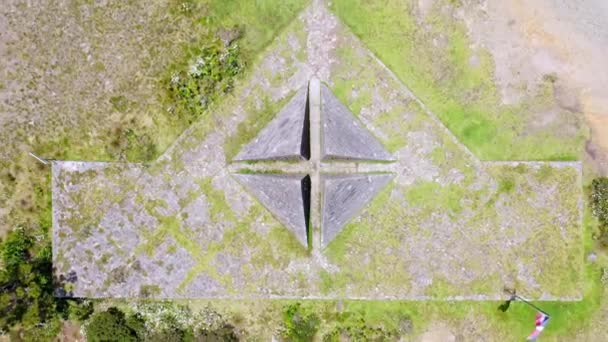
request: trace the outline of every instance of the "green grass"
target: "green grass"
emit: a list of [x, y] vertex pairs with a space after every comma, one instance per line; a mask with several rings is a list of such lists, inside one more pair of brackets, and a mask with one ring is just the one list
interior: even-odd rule
[[417, 207], [423, 207], [426, 209], [441, 208], [456, 213], [462, 209], [460, 203], [460, 201], [463, 197], [465, 190], [457, 186], [442, 186], [435, 182], [424, 182], [411, 187], [406, 194], [405, 198], [408, 202], [408, 204]]
[[[481, 159], [492, 160], [563, 160], [578, 159], [584, 137], [582, 130], [570, 135], [561, 134], [559, 127], [548, 127], [533, 132], [527, 126], [534, 119], [532, 113], [554, 102], [550, 80], [546, 80], [540, 91], [518, 104], [508, 106], [500, 104], [500, 97], [493, 79], [494, 62], [488, 52], [480, 49], [472, 50], [463, 24], [457, 21], [449, 14], [442, 14], [435, 10], [426, 19], [428, 27], [422, 28], [413, 14], [415, 5], [413, 1], [398, 1], [378, 2], [358, 0], [332, 0], [332, 9], [359, 38], [438, 116], [451, 131]], [[440, 36], [446, 39], [446, 46], [434, 46], [433, 39]], [[479, 62], [473, 67], [469, 62], [473, 55]]]
[[212, 180], [211, 178], [206, 178], [198, 182], [201, 191], [205, 194], [206, 198], [210, 205], [210, 215], [212, 222], [216, 223], [222, 221], [233, 222], [237, 221], [235, 215], [225, 197], [225, 193], [221, 190], [217, 190], [217, 189], [213, 187]]
[[244, 28], [245, 34], [242, 46], [248, 53], [249, 58], [254, 58], [258, 52], [265, 48], [276, 36], [278, 31], [291, 22], [294, 17], [309, 2], [306, 0], [286, 0], [282, 1], [272, 0], [249, 1], [229, 0], [212, 0], [207, 2], [209, 16], [204, 16], [199, 19], [201, 23], [215, 27], [240, 27]]

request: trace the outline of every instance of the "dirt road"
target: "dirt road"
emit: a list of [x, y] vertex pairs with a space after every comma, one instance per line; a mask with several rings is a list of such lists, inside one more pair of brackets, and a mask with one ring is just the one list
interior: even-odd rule
[[481, 45], [492, 53], [496, 66], [496, 80], [501, 92], [504, 104], [516, 102], [526, 92], [532, 90], [541, 78], [550, 75], [556, 78], [556, 94], [560, 106], [583, 113], [590, 128], [591, 138], [587, 145], [587, 156], [598, 171], [608, 175], [608, 56], [608, 2], [600, 0], [582, 0], [578, 1], [558, 0], [520, 0], [498, 1], [473, 0], [464, 2], [460, 15], [468, 27], [470, 36], [477, 45]]

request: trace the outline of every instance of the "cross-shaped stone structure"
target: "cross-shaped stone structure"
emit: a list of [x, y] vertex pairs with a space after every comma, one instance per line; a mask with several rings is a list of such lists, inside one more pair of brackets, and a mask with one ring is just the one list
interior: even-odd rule
[[302, 88], [258, 136], [241, 150], [230, 167], [235, 178], [256, 197], [293, 233], [301, 244], [314, 249], [326, 247], [344, 227], [392, 178], [389, 167], [394, 158], [331, 92], [326, 86], [314, 77], [307, 87]]

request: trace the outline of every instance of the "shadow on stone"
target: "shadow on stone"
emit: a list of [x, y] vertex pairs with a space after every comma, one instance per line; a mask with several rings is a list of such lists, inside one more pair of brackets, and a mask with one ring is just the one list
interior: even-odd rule
[[310, 155], [309, 136], [309, 125], [307, 105], [308, 91], [307, 87], [302, 87], [289, 101], [271, 121], [259, 133], [254, 139], [244, 146], [234, 159], [236, 161], [277, 160], [295, 160], [308, 159]]
[[332, 160], [345, 160], [394, 161], [393, 157], [383, 146], [352, 113], [342, 102], [340, 102], [326, 85], [321, 84], [321, 114], [322, 136], [321, 157], [323, 161]]
[[310, 109], [309, 90], [307, 90], [306, 102], [305, 109], [303, 127], [302, 131], [301, 146], [301, 151], [300, 153], [303, 159], [310, 160], [310, 149], [311, 151], [310, 142]]
[[78, 277], [75, 271], [70, 271], [66, 274], [62, 274], [56, 275], [56, 270], [57, 269], [53, 268], [53, 274], [54, 272], [53, 280], [54, 292], [54, 296], [58, 298], [73, 298], [73, 288], [74, 284], [78, 281]]
[[303, 206], [305, 223], [306, 229], [306, 233], [308, 246], [311, 246], [311, 234], [310, 219], [311, 197], [311, 179], [309, 175], [306, 175], [301, 181], [301, 187]]
[[322, 175], [321, 182], [321, 187], [323, 192], [321, 221], [322, 237], [321, 248], [325, 248], [342, 230], [349, 221], [359, 214], [359, 213], [390, 181], [395, 176], [392, 174], [354, 174], [348, 175], [345, 174], [341, 175]]
[[308, 247], [308, 225], [310, 209], [310, 181], [305, 180], [308, 176], [301, 174], [233, 174], [234, 178], [253, 196], [280, 222], [289, 230], [290, 230], [301, 244], [306, 248]]

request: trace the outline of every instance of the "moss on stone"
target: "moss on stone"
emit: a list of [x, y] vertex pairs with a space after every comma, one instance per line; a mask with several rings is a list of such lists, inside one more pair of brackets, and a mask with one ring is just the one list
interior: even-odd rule
[[448, 210], [453, 214], [461, 211], [462, 207], [460, 202], [463, 197], [465, 191], [462, 187], [454, 185], [443, 186], [435, 182], [422, 182], [409, 188], [405, 194], [405, 198], [410, 206], [419, 207], [425, 210], [435, 210], [437, 209]]
[[205, 195], [210, 207], [209, 210], [211, 219], [214, 223], [225, 221], [232, 222], [236, 222], [236, 217], [226, 199], [224, 192], [213, 187], [212, 178], [206, 178], [196, 181], [200, 189]]

